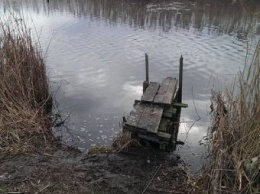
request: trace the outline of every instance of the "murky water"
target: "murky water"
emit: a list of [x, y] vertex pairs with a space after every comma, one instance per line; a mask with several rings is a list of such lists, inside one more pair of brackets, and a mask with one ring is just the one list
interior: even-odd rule
[[140, 99], [142, 92], [142, 83], [145, 78], [144, 65], [144, 53], [148, 53], [150, 64], [150, 80], [155, 81], [160, 81], [167, 76], [178, 77], [178, 62], [180, 55], [184, 56], [184, 73], [183, 102], [189, 104], [189, 108], [183, 110], [179, 138], [185, 141], [187, 145], [177, 148], [183, 158], [195, 169], [201, 166], [201, 155], [206, 151], [204, 147], [200, 145], [200, 141], [206, 134], [209, 123], [210, 92], [212, 88], [221, 88], [231, 80], [239, 69], [243, 68], [247, 51], [251, 54], [260, 30], [257, 25], [260, 21], [258, 12], [259, 4], [252, 7], [228, 6], [200, 5], [196, 3], [182, 3], [171, 1], [153, 1], [145, 0], [140, 2], [131, 0], [52, 0], [48, 3], [42, 0], [20, 1], [22, 0], [13, 1], [0, 1], [0, 17], [10, 13], [23, 13], [33, 31], [37, 30], [43, 50], [47, 50], [47, 64], [49, 74], [54, 90], [60, 86], [57, 96], [60, 108], [64, 115], [70, 114], [69, 126], [79, 139], [75, 142], [84, 150], [93, 145], [109, 144], [118, 131], [122, 116], [126, 115], [131, 111], [134, 99]]

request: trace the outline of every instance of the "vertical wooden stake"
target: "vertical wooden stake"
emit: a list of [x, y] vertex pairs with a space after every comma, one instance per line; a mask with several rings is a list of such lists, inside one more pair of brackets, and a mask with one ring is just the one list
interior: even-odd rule
[[149, 66], [148, 57], [147, 53], [145, 53], [145, 57], [146, 71], [146, 82], [150, 83], [149, 82]]
[[[177, 109], [176, 116], [172, 117], [172, 123], [173, 123], [171, 127], [171, 136], [169, 140], [168, 146], [168, 149], [173, 150], [171, 149], [176, 150], [176, 148], [177, 137], [179, 129], [180, 121], [181, 111], [181, 107], [178, 107]], [[181, 55], [180, 59], [179, 68], [179, 87], [176, 98], [177, 102], [182, 103], [182, 90], [183, 72], [183, 58]], [[174, 140], [176, 141], [174, 144], [173, 141]]]
[[[181, 111], [181, 107], [178, 107], [177, 110], [176, 117], [173, 117], [173, 122], [171, 134], [171, 137], [169, 141], [168, 147], [171, 149], [176, 150], [176, 142], [173, 144], [172, 140], [173, 142], [174, 138], [177, 142], [177, 137], [179, 129], [180, 121]], [[183, 72], [183, 58], [181, 55], [180, 59], [179, 70], [179, 87], [177, 95], [177, 102], [182, 103], [182, 90]], [[175, 138], [174, 136], [175, 133]]]
[[180, 59], [179, 70], [179, 85], [178, 98], [178, 102], [181, 103], [182, 103], [182, 89], [183, 75], [183, 58], [182, 55]]
[[145, 52], [145, 63], [146, 75], [146, 79], [143, 83], [143, 94], [148, 87], [149, 85], [149, 65], [148, 56]]

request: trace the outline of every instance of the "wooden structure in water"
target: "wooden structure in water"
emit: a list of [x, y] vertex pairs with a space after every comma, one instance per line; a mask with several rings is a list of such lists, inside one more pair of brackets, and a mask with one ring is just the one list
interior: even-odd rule
[[180, 60], [179, 81], [175, 78], [169, 77], [165, 78], [162, 83], [152, 82], [149, 81], [149, 75], [148, 56], [146, 53], [145, 57], [146, 65], [146, 81], [143, 82], [143, 94], [140, 100], [136, 100], [134, 104], [133, 109], [127, 117], [127, 118], [123, 124], [123, 129], [126, 130], [131, 131], [133, 137], [137, 137], [159, 145], [160, 149], [166, 149], [175, 150], [176, 148], [178, 131], [180, 119], [181, 112], [181, 108], [185, 108], [189, 105], [182, 103], [182, 89], [183, 67], [183, 59], [181, 56]]

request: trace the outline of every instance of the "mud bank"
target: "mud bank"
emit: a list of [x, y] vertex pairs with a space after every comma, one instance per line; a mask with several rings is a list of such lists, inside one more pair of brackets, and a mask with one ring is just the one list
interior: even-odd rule
[[164, 153], [159, 153], [153, 150], [142, 149], [136, 150], [129, 150], [122, 153], [111, 152], [107, 153], [89, 154], [83, 154], [76, 151], [65, 151], [57, 150], [49, 153], [41, 154], [40, 153], [26, 154], [13, 157], [0, 158], [0, 193], [71, 193], [89, 193], [106, 194], [110, 193], [117, 194], [126, 193], [130, 194], [141, 193], [151, 194], [160, 193], [192, 193], [192, 188], [189, 177], [181, 163], [180, 159], [177, 155]]

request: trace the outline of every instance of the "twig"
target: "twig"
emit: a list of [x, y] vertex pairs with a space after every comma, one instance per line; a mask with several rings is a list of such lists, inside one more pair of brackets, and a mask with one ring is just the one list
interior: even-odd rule
[[196, 123], [197, 122], [201, 120], [201, 118], [199, 114], [198, 113], [195, 102], [194, 98], [193, 85], [192, 88], [192, 98], [193, 104], [195, 111], [196, 114], [198, 118], [194, 121], [193, 122], [189, 128], [186, 134], [186, 137], [184, 141], [185, 143], [187, 141], [189, 133], [192, 128]]
[[35, 194], [38, 194], [45, 190], [46, 189], [50, 186], [52, 185], [50, 183], [48, 184], [41, 189], [37, 192], [33, 193]]
[[141, 194], [144, 194], [150, 185], [153, 180], [157, 174], [162, 165], [161, 163], [160, 165], [156, 171], [152, 178], [149, 182], [146, 187]]

